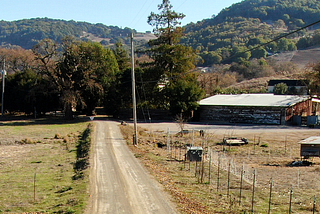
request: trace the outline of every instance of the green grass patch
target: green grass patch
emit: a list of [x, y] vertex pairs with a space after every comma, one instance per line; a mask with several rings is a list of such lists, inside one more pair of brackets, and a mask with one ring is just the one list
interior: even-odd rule
[[[7, 138], [13, 138], [10, 144], [0, 146], [2, 154], [0, 161], [0, 183], [1, 181], [0, 190], [0, 212], [20, 213], [27, 212], [60, 213], [83, 213], [89, 196], [88, 192], [88, 176], [86, 171], [83, 171], [83, 179], [77, 180], [72, 179], [74, 175], [74, 164], [77, 158], [76, 149], [79, 134], [69, 134], [72, 133], [82, 133], [86, 128], [89, 123], [85, 122], [66, 124], [53, 124], [49, 121], [36, 125], [27, 122], [21, 123], [15, 123], [15, 127], [9, 123], [8, 125], [2, 124], [0, 133], [6, 133]], [[53, 140], [57, 132], [62, 136], [69, 136], [68, 144], [66, 147], [66, 142]], [[21, 139], [29, 139], [24, 144], [12, 142], [21, 142]]]

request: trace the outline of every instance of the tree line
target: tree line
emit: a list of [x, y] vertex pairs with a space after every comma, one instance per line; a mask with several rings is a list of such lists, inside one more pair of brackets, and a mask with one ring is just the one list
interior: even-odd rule
[[[0, 49], [0, 57], [6, 60], [8, 73], [6, 84], [4, 108], [11, 113], [20, 112], [37, 115], [56, 110], [63, 110], [67, 119], [71, 119], [75, 111], [93, 116], [96, 106], [103, 106], [108, 114], [117, 115], [121, 108], [131, 107], [131, 67], [129, 55], [121, 42], [117, 43], [115, 49], [106, 48], [99, 43], [88, 41], [80, 41], [70, 37], [65, 37], [59, 42], [46, 38], [37, 43], [31, 50], [17, 49]], [[185, 16], [172, 10], [172, 6], [168, 0], [163, 0], [159, 7], [160, 14], [152, 13], [148, 19], [148, 23], [153, 26], [158, 37], [154, 40], [150, 40], [149, 47], [145, 53], [150, 59], [144, 62], [140, 62], [135, 70], [138, 84], [137, 88], [144, 97], [138, 105], [150, 108], [158, 108], [170, 110], [173, 116], [180, 114], [189, 119], [192, 111], [198, 107], [198, 102], [204, 95], [204, 91], [200, 88], [197, 78], [197, 74], [190, 72], [195, 66], [197, 57], [192, 48], [179, 44], [182, 33], [182, 28], [178, 27], [179, 21]]]
[[[319, 28], [319, 24], [299, 32], [277, 41], [253, 50], [250, 49], [270, 41], [275, 38], [314, 22], [318, 20], [319, 15], [320, 2], [315, 0], [245, 0], [224, 9], [217, 15], [209, 19], [205, 19], [196, 23], [191, 23], [185, 26], [185, 30], [181, 37], [180, 43], [185, 46], [190, 46], [198, 52], [198, 60], [196, 64], [199, 66], [209, 66], [222, 63], [227, 64], [235, 62], [240, 63], [254, 59], [266, 58], [268, 56], [280, 52], [297, 50], [320, 44], [318, 37], [319, 32], [314, 32], [315, 29]], [[57, 20], [46, 18], [36, 18], [14, 21], [12, 22], [0, 21], [0, 42], [2, 46], [9, 47], [13, 45], [17, 45], [29, 50], [42, 39], [49, 38], [60, 43], [64, 37], [69, 36], [79, 38], [83, 41], [88, 41], [90, 37], [86, 37], [83, 33], [84, 31], [101, 39], [101, 44], [110, 47], [121, 39], [126, 49], [130, 43], [128, 35], [137, 32], [133, 29], [127, 28], [122, 29], [115, 26], [106, 26], [102, 24], [92, 24], [84, 22]], [[148, 44], [144, 41], [139, 41], [139, 49], [148, 50]]]

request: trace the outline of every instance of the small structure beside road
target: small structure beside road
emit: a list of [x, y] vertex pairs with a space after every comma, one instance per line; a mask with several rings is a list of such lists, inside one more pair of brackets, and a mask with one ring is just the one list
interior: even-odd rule
[[195, 161], [200, 162], [202, 161], [202, 157], [203, 149], [202, 147], [187, 147], [187, 159], [190, 161]]
[[223, 144], [226, 145], [239, 145], [248, 144], [248, 140], [246, 138], [230, 137], [224, 137], [223, 140]]
[[320, 136], [312, 136], [310, 137], [305, 139], [299, 142], [299, 144], [301, 144], [300, 156], [304, 159], [308, 159], [310, 157], [320, 157]]

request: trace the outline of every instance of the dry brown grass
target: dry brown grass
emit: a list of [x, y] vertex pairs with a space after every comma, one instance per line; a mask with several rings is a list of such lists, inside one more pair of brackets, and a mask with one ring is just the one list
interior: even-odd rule
[[[224, 153], [228, 158], [232, 158], [233, 162], [239, 166], [244, 164], [251, 170], [255, 169], [257, 174], [254, 204], [255, 213], [268, 213], [270, 182], [271, 177], [273, 182], [271, 213], [287, 213], [289, 208], [290, 190], [293, 189], [292, 213], [311, 213], [313, 204], [314, 196], [318, 196], [320, 189], [320, 159], [315, 157], [312, 161], [315, 165], [307, 167], [292, 167], [288, 166], [292, 161], [300, 159], [300, 146], [297, 142], [310, 136], [320, 135], [320, 129], [303, 129], [265, 130], [255, 131], [249, 130], [237, 131], [237, 135], [249, 139], [248, 145], [230, 147], [221, 145], [217, 145], [226, 134], [221, 132], [207, 133], [203, 139], [196, 135], [195, 140], [195, 145], [204, 147], [207, 152], [209, 147], [213, 151]], [[157, 143], [167, 144], [167, 137], [164, 132], [152, 132], [148, 131], [141, 135], [139, 145], [135, 147], [130, 146], [135, 153], [153, 174], [166, 188], [174, 197], [182, 213], [242, 213], [251, 211], [252, 193], [252, 182], [244, 182], [241, 205], [239, 207], [240, 175], [230, 175], [229, 182], [229, 196], [227, 196], [228, 182], [228, 171], [220, 170], [219, 181], [219, 189], [217, 189], [217, 167], [212, 165], [209, 185], [208, 169], [209, 158], [207, 154], [204, 164], [204, 176], [201, 183], [200, 177], [195, 175], [195, 163], [184, 163], [183, 158], [184, 150], [180, 151], [178, 147], [175, 152], [168, 152], [166, 147], [162, 148], [155, 147]], [[182, 144], [192, 143], [192, 135], [188, 134], [183, 137], [171, 136], [172, 142], [178, 141]], [[130, 133], [130, 126], [122, 127], [125, 132]], [[320, 207], [316, 206], [316, 212]], [[127, 138], [129, 142], [132, 140]]]

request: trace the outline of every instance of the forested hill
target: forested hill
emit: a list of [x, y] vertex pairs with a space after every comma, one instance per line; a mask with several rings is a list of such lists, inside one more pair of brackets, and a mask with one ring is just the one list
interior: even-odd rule
[[59, 41], [66, 36], [73, 36], [80, 39], [85, 40], [94, 40], [95, 38], [100, 42], [106, 45], [117, 41], [121, 38], [125, 43], [128, 42], [129, 44], [129, 36], [131, 32], [135, 33], [136, 31], [132, 29], [128, 28], [123, 29], [116, 26], [108, 26], [101, 24], [91, 24], [86, 22], [82, 22], [59, 20], [52, 19], [46, 18], [35, 18], [33, 19], [27, 19], [9, 22], [7, 21], [0, 21], [0, 45], [7, 47], [13, 45], [17, 45], [22, 47], [26, 49], [30, 49], [41, 40], [45, 38], [49, 38], [54, 40]]
[[277, 52], [290, 51], [304, 48], [319, 44], [318, 37], [320, 32], [314, 32], [320, 25], [315, 25], [283, 39], [265, 46], [254, 52], [246, 52], [246, 54], [227, 60], [232, 56], [247, 50], [253, 47], [270, 41], [275, 38], [320, 20], [320, 0], [244, 0], [244, 1], [234, 4], [229, 7], [224, 9], [216, 16], [210, 19], [206, 19], [195, 23], [191, 23], [185, 26], [185, 36], [182, 40], [182, 43], [191, 46], [199, 51], [200, 55], [204, 60], [204, 65], [211, 65], [217, 63], [224, 62], [228, 63], [245, 59], [266, 57], [267, 53], [271, 54]]
[[[214, 19], [216, 23], [220, 23], [225, 21], [229, 17], [259, 18], [261, 21], [266, 22], [269, 20], [276, 21], [280, 19], [284, 19], [291, 25], [295, 25], [300, 24], [295, 22], [298, 19], [300, 19], [306, 23], [312, 23], [320, 18], [320, 2], [317, 0], [247, 0], [240, 3], [234, 4], [232, 6], [221, 11], [215, 19]], [[290, 16], [286, 16], [286, 14]]]
[[[320, 30], [314, 30], [320, 27], [319, 24], [303, 30], [277, 41], [269, 43], [265, 46], [250, 51], [252, 48], [271, 41], [273, 39], [320, 20], [320, 0], [245, 0], [224, 9], [216, 16], [210, 19], [205, 19], [196, 23], [191, 23], [185, 26], [185, 36], [181, 39], [181, 43], [187, 46], [191, 46], [199, 52], [199, 66], [210, 66], [214, 64], [240, 62], [256, 59], [264, 58], [275, 53], [307, 48], [316, 45], [320, 45]], [[121, 39], [126, 45], [130, 43], [128, 35], [132, 32], [137, 33], [134, 29], [126, 28], [123, 29], [116, 26], [108, 26], [101, 24], [92, 24], [85, 22], [68, 21], [45, 18], [35, 18], [9, 22], [7, 21], [0, 21], [0, 46], [5, 47], [9, 47], [13, 45], [17, 45], [26, 49], [30, 49], [41, 40], [45, 38], [49, 38], [59, 42], [64, 36], [72, 36], [84, 40], [90, 40], [100, 42], [104, 45], [108, 45], [113, 44]], [[141, 35], [136, 38], [138, 44], [145, 44], [140, 37], [145, 35]]]

